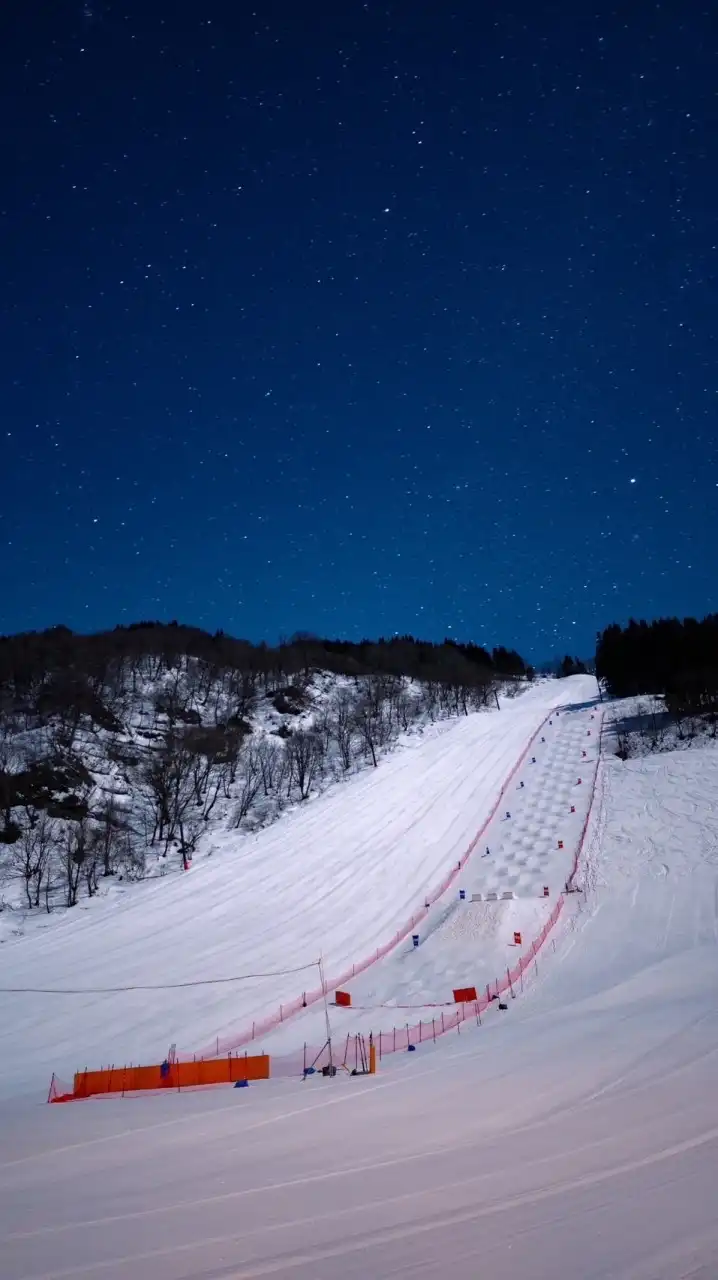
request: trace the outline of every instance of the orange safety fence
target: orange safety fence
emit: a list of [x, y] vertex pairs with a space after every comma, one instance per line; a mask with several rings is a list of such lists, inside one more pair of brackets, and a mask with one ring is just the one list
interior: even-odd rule
[[225, 1058], [178, 1062], [166, 1062], [160, 1065], [140, 1066], [114, 1066], [101, 1070], [76, 1072], [71, 1092], [53, 1078], [48, 1102], [76, 1100], [96, 1096], [168, 1089], [177, 1090], [242, 1081], [268, 1079], [270, 1075], [270, 1059], [267, 1054], [235, 1056], [229, 1055]]
[[[98, 1072], [76, 1073], [72, 1093], [53, 1075], [48, 1101], [63, 1101], [105, 1094], [129, 1093], [142, 1090], [179, 1089], [246, 1080], [268, 1079], [270, 1075], [270, 1058], [267, 1054], [234, 1056], [229, 1052], [226, 1058], [208, 1057], [147, 1067], [114, 1067]], [[450, 1031], [460, 1032], [461, 1025], [468, 1021], [481, 1025], [481, 1015], [505, 993], [516, 994], [516, 988], [523, 989], [523, 974], [533, 966], [537, 969], [536, 957], [555, 925], [565, 905], [565, 893], [576, 892], [575, 880], [594, 804], [600, 759], [596, 761], [589, 804], [565, 889], [558, 897], [551, 913], [540, 932], [513, 968], [486, 986], [484, 994], [468, 1002], [453, 1006], [449, 1012], [442, 1011], [428, 1020], [393, 1028], [389, 1032], [370, 1033], [366, 1044], [378, 1051], [379, 1057], [431, 1042]], [[309, 1061], [319, 1071], [333, 1061], [329, 1044], [320, 1049], [304, 1046], [303, 1052], [271, 1057], [271, 1077], [284, 1077], [304, 1074]], [[350, 1071], [361, 1036], [347, 1035], [343, 1057], [338, 1064]], [[277, 1025], [281, 1019], [277, 1016], [260, 1024], [264, 1032]], [[306, 994], [306, 1005], [323, 996], [322, 989], [317, 993]], [[454, 991], [455, 999], [475, 990], [467, 988]], [[350, 974], [343, 974], [336, 984], [343, 982]], [[493, 815], [507, 784], [504, 784]], [[396, 945], [397, 938], [382, 954]], [[355, 972], [373, 963], [372, 959]], [[291, 1007], [284, 1006], [288, 1016]], [[243, 1039], [254, 1038], [251, 1033]]]

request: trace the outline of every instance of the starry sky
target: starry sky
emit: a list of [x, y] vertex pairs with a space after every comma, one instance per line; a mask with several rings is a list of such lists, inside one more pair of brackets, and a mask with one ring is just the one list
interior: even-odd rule
[[701, 614], [716, 608], [718, 345], [718, 17], [711, 3], [510, 0], [85, 0], [4, 0], [0, 19], [0, 632], [64, 624], [88, 631], [142, 618], [174, 619], [271, 642], [300, 628], [353, 638], [396, 632], [514, 645], [535, 661], [566, 650], [590, 655], [597, 628], [632, 615]]

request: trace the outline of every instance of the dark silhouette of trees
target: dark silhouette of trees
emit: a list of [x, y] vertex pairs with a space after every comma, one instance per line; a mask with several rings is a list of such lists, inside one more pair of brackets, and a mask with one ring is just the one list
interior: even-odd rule
[[562, 660], [559, 666], [557, 674], [563, 678], [574, 675], [586, 674], [587, 670], [586, 665], [577, 658], [566, 655]]
[[665, 695], [667, 708], [674, 714], [692, 715], [718, 712], [718, 615], [713, 614], [701, 620], [665, 618], [650, 622], [631, 619], [627, 625], [612, 624], [597, 636], [596, 675], [605, 683], [609, 693], [618, 697], [652, 694]]

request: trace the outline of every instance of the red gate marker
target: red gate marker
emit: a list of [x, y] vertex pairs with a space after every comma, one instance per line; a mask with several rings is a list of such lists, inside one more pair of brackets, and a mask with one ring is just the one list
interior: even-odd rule
[[543, 889], [543, 897], [549, 897], [549, 886], [544, 886]]
[[520, 946], [522, 942], [522, 936], [520, 931], [514, 931], [513, 938], [515, 945]]
[[571, 805], [570, 807], [570, 811], [572, 814], [575, 813], [575, 805]]
[[558, 842], [558, 849], [563, 849], [564, 845], [564, 841], [559, 839]]

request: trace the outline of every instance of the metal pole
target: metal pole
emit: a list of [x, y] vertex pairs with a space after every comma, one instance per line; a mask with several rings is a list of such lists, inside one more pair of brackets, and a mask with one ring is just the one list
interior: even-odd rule
[[319, 957], [318, 964], [324, 1004], [326, 1029], [329, 1057], [330, 1074], [334, 1073], [330, 1070], [333, 1066], [332, 1053], [331, 1032], [327, 996], [322, 957]]

